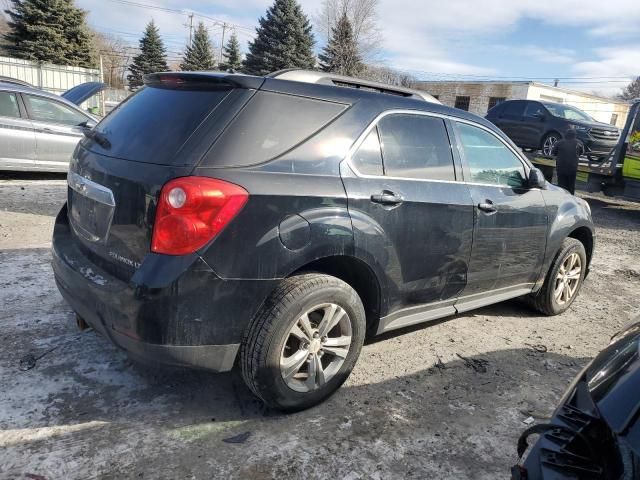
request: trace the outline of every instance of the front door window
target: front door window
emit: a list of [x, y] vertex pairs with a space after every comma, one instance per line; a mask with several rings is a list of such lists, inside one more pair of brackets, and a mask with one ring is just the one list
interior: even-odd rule
[[60, 102], [47, 98], [29, 95], [23, 95], [33, 120], [38, 121], [74, 126], [80, 125], [90, 119], [81, 113]]
[[479, 183], [506, 186], [513, 188], [523, 188], [526, 184], [526, 176], [524, 166], [520, 160], [506, 145], [493, 135], [478, 127], [462, 123], [456, 123], [460, 139], [460, 148], [468, 166], [472, 182]]

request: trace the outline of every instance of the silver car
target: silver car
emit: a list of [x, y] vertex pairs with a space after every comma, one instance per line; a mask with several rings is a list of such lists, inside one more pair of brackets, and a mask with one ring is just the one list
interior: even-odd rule
[[77, 106], [104, 88], [104, 83], [92, 82], [80, 85], [66, 92], [61, 96], [46, 92], [18, 81], [0, 81], [0, 170], [66, 172], [71, 156], [83, 133], [96, 125], [97, 119]]

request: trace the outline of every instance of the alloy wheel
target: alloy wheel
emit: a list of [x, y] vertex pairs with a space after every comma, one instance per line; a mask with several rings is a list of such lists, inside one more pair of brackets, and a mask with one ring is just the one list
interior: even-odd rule
[[281, 375], [288, 387], [295, 391], [304, 393], [319, 389], [333, 378], [340, 370], [349, 352], [352, 337], [351, 322], [347, 312], [341, 307], [332, 303], [323, 303], [308, 310], [300, 316], [288, 331], [280, 358], [280, 369]]
[[543, 154], [547, 156], [551, 156], [553, 148], [556, 142], [557, 144], [558, 138], [553, 135], [549, 135], [545, 140], [543, 144]]
[[556, 276], [554, 288], [554, 295], [556, 302], [560, 305], [564, 305], [571, 301], [577, 290], [581, 278], [582, 266], [582, 261], [578, 253], [572, 253], [563, 262]]

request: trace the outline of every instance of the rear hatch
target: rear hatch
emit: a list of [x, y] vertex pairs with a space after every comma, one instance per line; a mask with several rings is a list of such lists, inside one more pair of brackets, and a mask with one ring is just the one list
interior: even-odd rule
[[92, 261], [116, 277], [128, 280], [149, 252], [157, 199], [162, 186], [172, 178], [189, 175], [215, 140], [262, 83], [262, 78], [235, 75], [170, 73], [149, 75], [145, 79], [146, 86], [122, 103], [95, 127], [80, 144], [71, 163], [68, 179], [68, 208], [70, 225], [80, 244]]
[[61, 94], [62, 97], [78, 106], [93, 96], [99, 93], [107, 87], [106, 83], [98, 82], [85, 82], [87, 83], [80, 84]]

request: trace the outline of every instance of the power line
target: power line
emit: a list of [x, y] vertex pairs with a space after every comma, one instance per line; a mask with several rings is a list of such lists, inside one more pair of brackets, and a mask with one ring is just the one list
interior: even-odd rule
[[393, 68], [396, 70], [405, 73], [411, 73], [437, 77], [448, 77], [460, 79], [464, 78], [481, 79], [515, 80], [566, 80], [607, 80], [628, 79], [637, 75], [617, 76], [576, 76], [572, 77], [552, 76], [546, 77], [540, 76], [536, 77], [518, 76], [505, 76], [486, 74], [483, 75], [473, 74], [451, 73], [427, 71], [414, 69]]
[[166, 7], [162, 7], [155, 5], [146, 4], [130, 0], [108, 0], [112, 2], [142, 8], [167, 12], [186, 16], [193, 15], [200, 18], [206, 19], [219, 24], [227, 23], [227, 26], [232, 26], [239, 29], [249, 31], [253, 34], [254, 30], [253, 27], [251, 27], [224, 21], [192, 10], [180, 10]]

